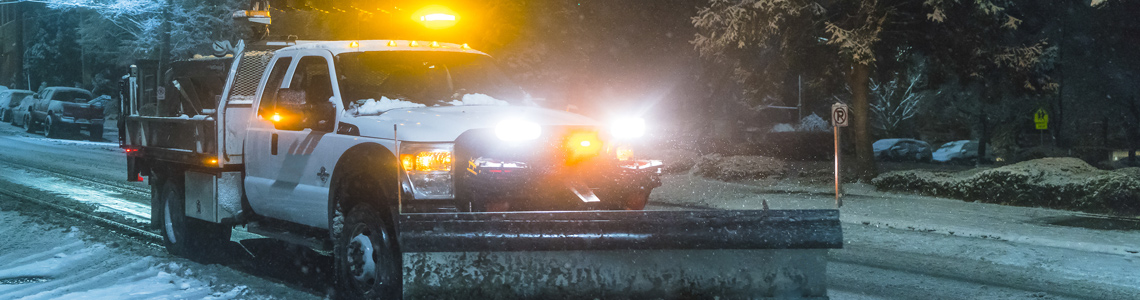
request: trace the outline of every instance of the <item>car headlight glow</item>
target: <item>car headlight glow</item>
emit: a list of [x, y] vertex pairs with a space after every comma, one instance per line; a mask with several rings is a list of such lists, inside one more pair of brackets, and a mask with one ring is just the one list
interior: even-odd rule
[[636, 138], [644, 135], [646, 128], [645, 120], [641, 118], [625, 118], [614, 121], [611, 127], [611, 134], [616, 138]]
[[507, 120], [499, 123], [495, 130], [496, 136], [501, 140], [511, 142], [524, 141], [537, 139], [541, 133], [541, 127], [537, 124], [532, 122], [520, 120]]

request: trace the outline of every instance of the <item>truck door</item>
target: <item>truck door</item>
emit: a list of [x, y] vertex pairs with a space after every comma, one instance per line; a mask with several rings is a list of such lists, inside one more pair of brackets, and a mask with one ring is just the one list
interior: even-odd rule
[[35, 97], [35, 102], [32, 104], [34, 117], [33, 118], [41, 120], [46, 120], [47, 113], [48, 107], [50, 103], [51, 96], [53, 89], [49, 88], [39, 93]]
[[[290, 58], [280, 58], [274, 63], [257, 108], [258, 115], [251, 120], [246, 141], [247, 170], [246, 185], [250, 203], [254, 211], [262, 215], [306, 225], [323, 228], [328, 226], [327, 216], [328, 182], [333, 165], [324, 161], [336, 158], [319, 155], [327, 142], [321, 141], [335, 129], [337, 107], [329, 98], [335, 98], [334, 80], [331, 76], [331, 55], [322, 50], [315, 50]], [[286, 72], [278, 71], [291, 64]]]

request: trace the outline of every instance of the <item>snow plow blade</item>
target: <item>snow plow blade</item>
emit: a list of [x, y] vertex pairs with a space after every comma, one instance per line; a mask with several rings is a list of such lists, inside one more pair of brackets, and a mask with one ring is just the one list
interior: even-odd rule
[[403, 289], [405, 299], [462, 299], [641, 298], [799, 298], [826, 298], [826, 257], [828, 249], [843, 247], [838, 210], [748, 210], [744, 211], [704, 210], [700, 211], [610, 211], [404, 214], [399, 216], [399, 243], [403, 256]]

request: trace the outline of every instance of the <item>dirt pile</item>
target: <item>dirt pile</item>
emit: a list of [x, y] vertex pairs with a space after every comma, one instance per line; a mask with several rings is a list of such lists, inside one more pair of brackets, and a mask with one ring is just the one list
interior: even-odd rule
[[696, 170], [697, 174], [702, 176], [726, 181], [756, 179], [762, 179], [783, 174], [787, 171], [786, 164], [781, 160], [775, 158], [760, 156], [724, 156], [716, 154], [702, 156], [696, 163]]
[[1140, 213], [1140, 177], [1137, 172], [1127, 170], [1117, 171], [1105, 171], [1097, 169], [1077, 158], [1044, 158], [977, 172], [968, 171], [956, 173], [910, 170], [885, 173], [871, 181], [880, 190], [902, 191], [974, 201], [1023, 206], [1038, 206], [1094, 212]]

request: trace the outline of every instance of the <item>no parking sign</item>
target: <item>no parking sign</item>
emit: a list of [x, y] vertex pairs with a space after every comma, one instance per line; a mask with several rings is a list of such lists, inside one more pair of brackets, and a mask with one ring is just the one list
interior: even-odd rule
[[847, 105], [840, 103], [835, 103], [832, 107], [831, 117], [832, 123], [834, 127], [847, 127], [850, 113]]

